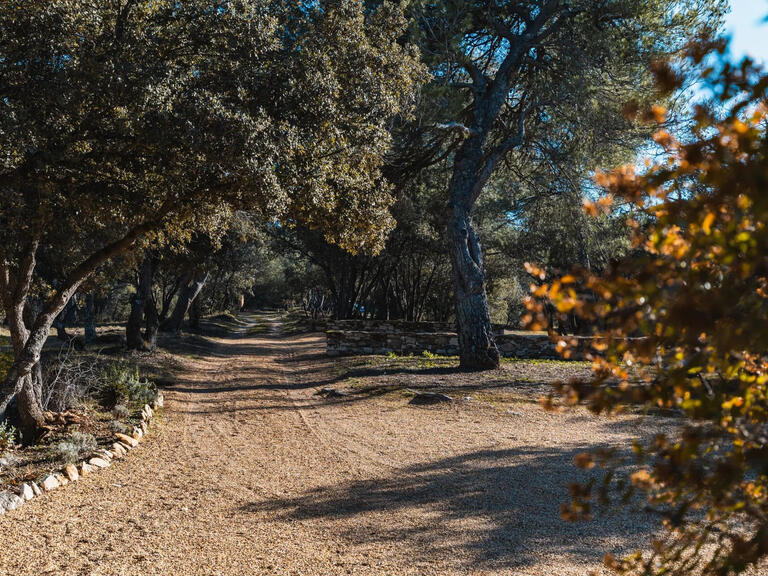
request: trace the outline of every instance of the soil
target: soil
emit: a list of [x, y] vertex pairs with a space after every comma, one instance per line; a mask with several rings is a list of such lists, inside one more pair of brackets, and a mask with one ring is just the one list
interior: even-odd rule
[[[234, 332], [221, 325], [216, 337], [187, 337], [172, 351], [180, 361], [175, 384], [164, 391], [166, 408], [160, 423], [138, 449], [106, 470], [28, 503], [21, 509], [0, 517], [3, 547], [0, 557], [0, 574], [145, 575], [397, 575], [496, 574], [520, 576], [582, 576], [593, 570], [603, 574], [601, 558], [607, 551], [618, 555], [646, 545], [658, 518], [620, 513], [588, 523], [566, 524], [557, 512], [567, 498], [567, 482], [584, 479], [571, 463], [578, 452], [609, 443], [628, 444], [635, 434], [664, 424], [638, 415], [599, 419], [579, 410], [561, 414], [544, 412], [538, 404], [543, 369], [510, 362], [483, 386], [483, 376], [434, 371], [441, 366], [414, 366], [414, 360], [381, 359], [328, 359], [322, 334], [281, 334], [277, 315], [249, 315]], [[425, 406], [413, 406], [404, 387], [446, 390], [456, 401]], [[546, 365], [546, 371], [583, 370], [583, 366]], [[327, 386], [350, 395], [318, 395]], [[399, 362], [408, 366], [398, 368], [382, 364]]]

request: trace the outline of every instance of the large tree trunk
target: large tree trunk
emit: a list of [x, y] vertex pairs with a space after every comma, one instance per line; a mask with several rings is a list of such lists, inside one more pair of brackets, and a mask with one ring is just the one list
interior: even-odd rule
[[186, 281], [183, 285], [179, 292], [177, 301], [173, 311], [167, 320], [161, 324], [160, 329], [166, 332], [180, 332], [183, 321], [189, 311], [191, 306], [204, 286], [208, 276], [208, 272], [196, 271], [189, 274]]
[[492, 332], [486, 292], [486, 281], [481, 243], [472, 225], [472, 208], [490, 173], [483, 152], [483, 136], [477, 136], [466, 140], [456, 153], [450, 188], [450, 211], [448, 217], [448, 245], [452, 266], [456, 306], [456, 320], [460, 351], [460, 366], [465, 369], [480, 370], [497, 368], [500, 362], [499, 355]]
[[200, 330], [200, 321], [202, 313], [202, 309], [201, 298], [196, 297], [192, 303], [189, 310], [188, 314], [189, 318], [189, 325], [191, 329], [196, 330]]
[[28, 444], [36, 441], [39, 437], [45, 422], [41, 400], [42, 394], [42, 374], [39, 361], [42, 348], [47, 337], [50, 326], [42, 333], [30, 330], [37, 318], [37, 312], [31, 303], [20, 301], [8, 311], [9, 325], [15, 360], [2, 384], [3, 396], [0, 400], [0, 414], [4, 414], [11, 399], [16, 396], [21, 431], [24, 442]]
[[29, 444], [34, 443], [39, 437], [45, 422], [42, 401], [42, 373], [39, 361], [33, 368], [30, 374], [24, 377], [20, 392], [17, 396], [18, 410], [20, 426], [24, 443]]
[[[128, 349], [139, 350], [147, 349], [142, 330], [144, 315], [148, 318], [147, 327], [149, 327], [149, 321], [153, 308], [155, 317], [157, 316], [152, 294], [152, 285], [154, 277], [154, 266], [151, 258], [146, 256], [139, 271], [137, 278], [136, 292], [131, 301], [131, 310], [126, 327], [126, 340]], [[152, 348], [151, 341], [148, 346]]]
[[144, 300], [138, 289], [131, 300], [131, 308], [128, 320], [126, 326], [126, 345], [129, 350], [140, 350], [144, 348], [142, 332], [142, 322], [144, 310]]
[[449, 245], [455, 288], [456, 312], [456, 320], [460, 351], [460, 367], [467, 369], [492, 369], [499, 366], [499, 353], [494, 340], [491, 324], [486, 293], [486, 285], [481, 246], [478, 238], [473, 228], [469, 211], [458, 205], [453, 207], [453, 214], [448, 223]]

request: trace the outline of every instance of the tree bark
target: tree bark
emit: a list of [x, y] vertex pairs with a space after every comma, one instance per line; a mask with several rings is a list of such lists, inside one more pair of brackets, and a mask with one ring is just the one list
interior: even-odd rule
[[481, 245], [473, 228], [469, 211], [459, 205], [455, 205], [449, 223], [450, 252], [455, 290], [456, 318], [460, 352], [460, 366], [465, 369], [480, 370], [499, 367], [500, 359], [492, 331], [486, 292], [486, 283]]
[[140, 350], [144, 348], [144, 344], [142, 334], [142, 322], [144, 310], [144, 300], [138, 289], [131, 300], [131, 308], [128, 320], [126, 326], [126, 345], [129, 350]]
[[155, 351], [157, 347], [157, 341], [160, 323], [160, 321], [156, 304], [153, 294], [151, 292], [151, 284], [148, 290], [149, 294], [145, 296], [144, 313], [145, 311], [145, 338], [150, 351]]
[[[162, 207], [158, 216], [135, 227], [119, 239], [94, 252], [71, 271], [61, 286], [46, 302], [44, 307], [29, 330], [24, 325], [22, 318], [36, 262], [36, 253], [39, 243], [40, 233], [31, 236], [29, 245], [19, 260], [19, 265], [15, 274], [11, 273], [8, 260], [0, 246], [0, 294], [9, 323], [14, 351], [14, 362], [0, 385], [0, 415], [4, 414], [11, 400], [21, 392], [26, 385], [33, 386], [31, 375], [40, 361], [40, 355], [56, 316], [62, 311], [84, 280], [88, 278], [98, 266], [115, 256], [129, 250], [142, 235], [160, 226], [172, 207], [170, 200]], [[28, 393], [19, 403], [20, 411], [24, 427], [29, 427], [27, 440], [38, 437], [44, 424], [42, 410], [38, 410], [39, 402], [27, 405], [35, 396]]]
[[192, 303], [189, 310], [188, 314], [189, 318], [189, 327], [197, 331], [200, 327], [200, 322], [202, 310], [201, 301], [200, 297], [196, 297]]
[[84, 318], [84, 337], [86, 345], [91, 343], [96, 338], [95, 317], [95, 311], [94, 294], [90, 292], [85, 295]]
[[161, 324], [160, 329], [166, 332], [180, 332], [183, 321], [189, 311], [191, 306], [203, 288], [208, 277], [208, 272], [196, 271], [187, 275], [187, 280], [183, 285], [179, 292], [177, 301], [172, 313], [166, 321]]
[[[131, 302], [131, 310], [126, 328], [126, 336], [127, 348], [135, 350], [154, 350], [156, 346], [156, 340], [158, 319], [152, 291], [154, 276], [154, 262], [150, 256], [145, 256], [137, 276], [136, 292]], [[146, 326], [146, 332], [142, 334], [142, 324]], [[146, 315], [146, 323], [142, 322]]]

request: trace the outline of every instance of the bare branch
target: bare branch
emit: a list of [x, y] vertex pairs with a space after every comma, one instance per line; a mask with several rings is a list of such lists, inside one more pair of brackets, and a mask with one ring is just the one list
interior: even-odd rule
[[476, 135], [477, 131], [469, 128], [463, 124], [458, 122], [452, 121], [447, 123], [439, 123], [434, 125], [434, 128], [442, 130], [458, 130], [462, 132], [465, 136], [469, 136]]

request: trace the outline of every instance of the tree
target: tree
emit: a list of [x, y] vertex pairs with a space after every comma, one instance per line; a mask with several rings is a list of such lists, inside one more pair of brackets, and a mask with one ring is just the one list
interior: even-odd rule
[[[380, 244], [389, 221], [387, 208], [391, 200], [380, 173], [381, 157], [389, 145], [387, 122], [406, 107], [422, 71], [413, 53], [394, 41], [405, 23], [400, 12], [389, 4], [371, 12], [357, 2], [284, 3], [264, 0], [212, 3], [201, 0], [186, 2], [52, 2], [39, 0], [22, 5], [6, 0], [0, 10], [0, 150], [0, 291], [12, 334], [14, 362], [0, 388], [0, 414], [16, 396], [26, 439], [34, 439], [44, 422], [34, 375], [51, 325], [81, 284], [103, 264], [143, 243], [187, 240], [197, 227], [211, 226], [221, 206], [246, 207], [266, 219], [281, 218], [287, 223], [306, 222], [347, 248]], [[45, 295], [36, 318], [29, 315], [38, 251], [56, 243], [67, 257], [61, 282]]]
[[[768, 557], [768, 412], [768, 331], [764, 328], [768, 309], [768, 179], [768, 75], [747, 60], [737, 66], [719, 62], [703, 74], [715, 97], [712, 103], [696, 105], [691, 133], [674, 137], [661, 125], [654, 136], [665, 156], [639, 174], [632, 165], [598, 177], [608, 196], [587, 209], [596, 214], [613, 202], [622, 202], [634, 232], [632, 257], [616, 263], [601, 277], [582, 270], [554, 280], [538, 289], [536, 295], [552, 303], [562, 314], [574, 312], [603, 323], [593, 347], [596, 367], [592, 379], [560, 384], [558, 389], [569, 404], [584, 403], [596, 413], [618, 411], [630, 405], [672, 411], [681, 417], [679, 430], [635, 442], [634, 467], [621, 466], [632, 458], [615, 449], [580, 456], [576, 461], [586, 469], [597, 465], [609, 471], [603, 481], [573, 488], [574, 501], [563, 511], [569, 519], [591, 515], [595, 502], [610, 503], [611, 487], [618, 487], [620, 498], [638, 494], [662, 516], [667, 535], [655, 540], [652, 550], [623, 559], [605, 558], [608, 565], [623, 574], [701, 574], [724, 575], [740, 573]], [[716, 47], [722, 54], [724, 46], [696, 43], [690, 50], [691, 61], [697, 65]], [[677, 87], [674, 70], [661, 69], [660, 80], [670, 88]], [[541, 305], [532, 301], [532, 321], [541, 320]], [[658, 106], [648, 113], [662, 123], [665, 110]], [[598, 295], [598, 300], [579, 297], [586, 289]]]
[[535, 0], [519, 2], [472, 0], [433, 2], [419, 1], [415, 11], [415, 36], [434, 77], [434, 100], [429, 100], [434, 129], [445, 135], [437, 141], [450, 160], [451, 176], [448, 188], [447, 237], [453, 271], [461, 364], [465, 368], [493, 368], [500, 362], [492, 334], [487, 301], [483, 251], [472, 219], [474, 206], [497, 169], [514, 157], [556, 167], [562, 154], [579, 141], [594, 159], [615, 150], [634, 151], [641, 141], [642, 131], [622, 117], [621, 106], [633, 97], [642, 102], [651, 95], [650, 63], [680, 51], [685, 39], [710, 26], [717, 27], [726, 2], [697, 0], [599, 0]]

